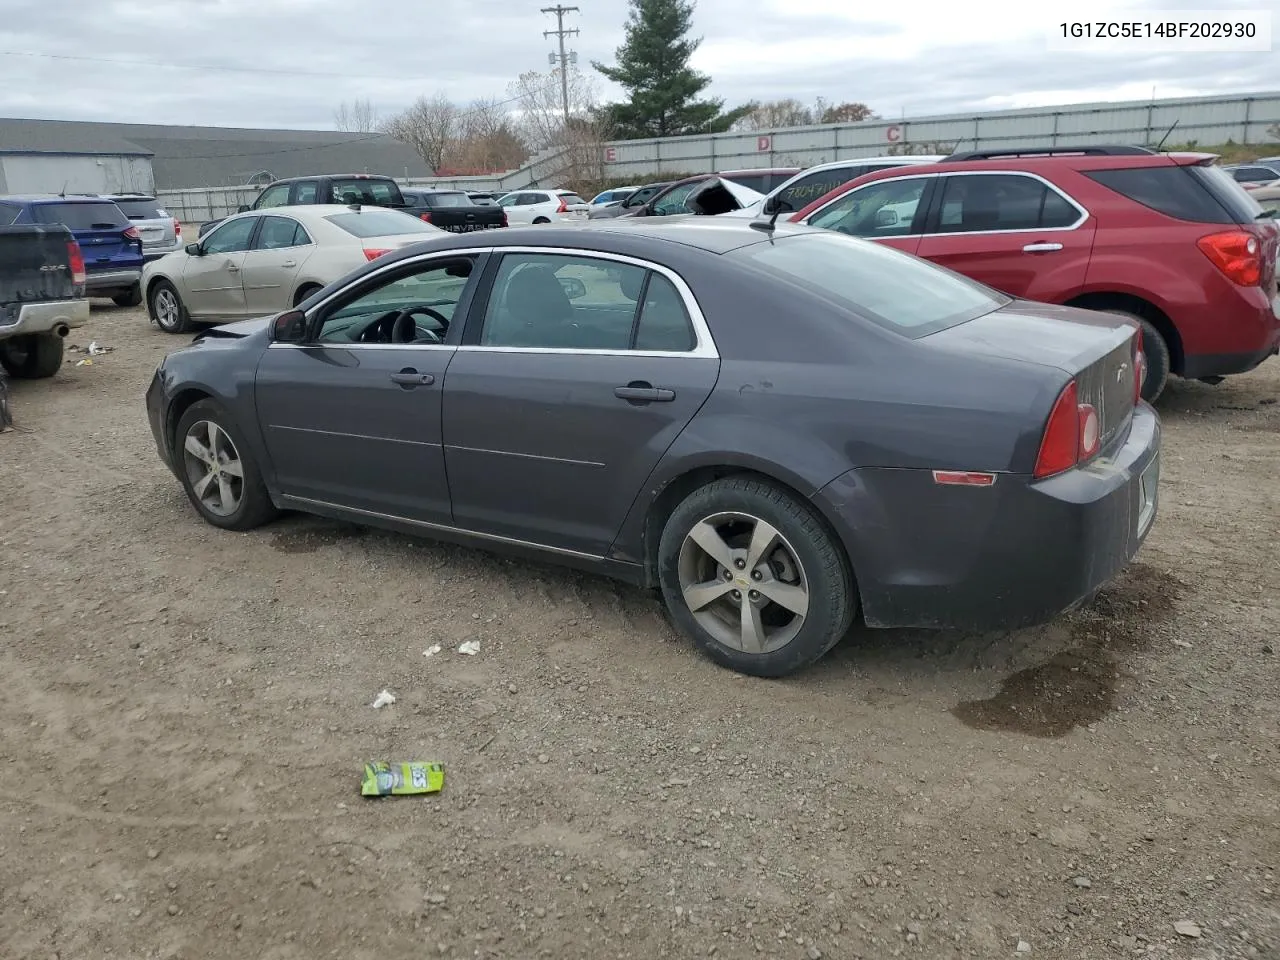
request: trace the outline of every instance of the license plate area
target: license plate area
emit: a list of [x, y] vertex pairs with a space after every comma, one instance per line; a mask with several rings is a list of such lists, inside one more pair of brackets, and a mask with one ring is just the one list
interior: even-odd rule
[[1160, 458], [1158, 454], [1140, 475], [1140, 506], [1138, 520], [1138, 535], [1143, 536], [1151, 524], [1155, 514], [1158, 500], [1158, 489], [1160, 473]]

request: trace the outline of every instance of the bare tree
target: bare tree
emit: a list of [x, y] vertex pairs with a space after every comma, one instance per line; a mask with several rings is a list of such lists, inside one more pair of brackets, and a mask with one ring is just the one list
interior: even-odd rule
[[560, 73], [556, 70], [545, 74], [534, 71], [526, 72], [510, 85], [511, 97], [516, 101], [519, 127], [523, 139], [531, 151], [559, 150], [556, 174], [570, 180], [597, 180], [603, 177], [603, 142], [611, 132], [605, 111], [600, 108], [591, 78], [572, 68], [567, 77], [569, 116], [565, 117]]
[[487, 172], [507, 170], [519, 165], [529, 152], [522, 138], [516, 121], [507, 105], [495, 98], [473, 101], [459, 116], [459, 134], [456, 145], [447, 156], [447, 165], [461, 169]]
[[430, 98], [419, 97], [410, 107], [386, 121], [382, 129], [392, 137], [412, 145], [427, 164], [433, 171], [445, 165], [448, 154], [455, 145], [460, 133], [462, 110], [441, 93]]
[[380, 126], [379, 112], [368, 98], [362, 100], [358, 99], [349, 104], [344, 101], [334, 110], [334, 125], [337, 130], [349, 132], [370, 133], [378, 131]]
[[814, 123], [814, 113], [798, 100], [788, 98], [775, 101], [757, 102], [752, 103], [748, 112], [735, 124], [734, 129], [741, 131], [770, 130], [785, 127], [804, 126]]
[[829, 103], [822, 98], [818, 98], [813, 109], [813, 122], [824, 124], [860, 122], [864, 120], [877, 119], [877, 115], [864, 103], [856, 102], [845, 102], [833, 105]]

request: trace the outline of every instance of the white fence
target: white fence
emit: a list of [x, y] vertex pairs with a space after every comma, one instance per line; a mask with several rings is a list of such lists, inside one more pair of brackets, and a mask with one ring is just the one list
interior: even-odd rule
[[[1023, 146], [1080, 146], [1105, 143], [1154, 145], [1167, 135], [1169, 143], [1252, 144], [1280, 142], [1280, 91], [1246, 95], [1087, 104], [972, 114], [958, 114], [792, 128], [767, 131], [611, 142], [601, 145], [604, 177], [642, 181], [666, 174], [780, 166], [806, 166], [838, 159], [894, 153], [945, 153], [955, 149], [1005, 149]], [[533, 157], [523, 166], [496, 176], [403, 180], [399, 182], [445, 186], [463, 189], [508, 191], [531, 186], [560, 186], [564, 181], [565, 159], [554, 150]], [[234, 213], [240, 204], [251, 204], [259, 189], [249, 186], [160, 190], [160, 199], [172, 214], [185, 222], [198, 222]]]

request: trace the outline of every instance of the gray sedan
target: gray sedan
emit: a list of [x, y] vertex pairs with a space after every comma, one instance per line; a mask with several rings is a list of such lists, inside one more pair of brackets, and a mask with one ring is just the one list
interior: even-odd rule
[[1153, 409], [1137, 398], [1143, 362], [1138, 328], [1124, 317], [1016, 301], [941, 268], [873, 243], [796, 226], [679, 217], [673, 221], [605, 221], [571, 232], [532, 228], [450, 237], [388, 254], [281, 315], [210, 329], [160, 364], [145, 401], [159, 451], [204, 519], [218, 527], [246, 531], [290, 509], [558, 561], [659, 590], [675, 623], [709, 656], [733, 669], [761, 676], [784, 676], [824, 655], [860, 614], [869, 626], [1000, 628], [1043, 622], [1091, 595], [1129, 561], [1147, 535], [1156, 511], [1161, 426]]

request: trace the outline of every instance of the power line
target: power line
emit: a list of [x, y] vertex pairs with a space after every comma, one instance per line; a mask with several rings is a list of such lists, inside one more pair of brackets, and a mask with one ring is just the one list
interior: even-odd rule
[[571, 12], [579, 12], [579, 8], [562, 6], [558, 3], [553, 7], [542, 8], [540, 12], [556, 14], [557, 20], [557, 30], [544, 31], [544, 38], [555, 35], [558, 39], [559, 49], [558, 59], [555, 53], [550, 55], [552, 62], [559, 62], [561, 74], [562, 100], [564, 122], [567, 128], [569, 121], [568, 78], [568, 68], [571, 56], [576, 63], [576, 51], [566, 53], [565, 38], [572, 35], [579, 35], [580, 31], [575, 28], [567, 30], [564, 26], [564, 14]]

